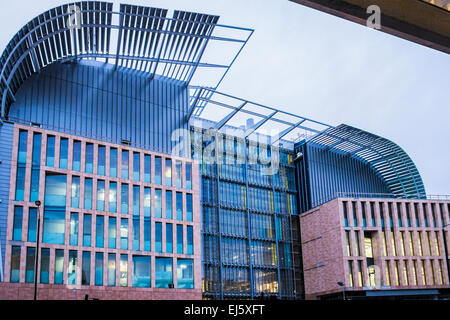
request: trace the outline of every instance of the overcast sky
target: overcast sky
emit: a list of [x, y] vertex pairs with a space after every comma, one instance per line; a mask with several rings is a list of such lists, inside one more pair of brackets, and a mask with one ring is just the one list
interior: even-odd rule
[[[401, 146], [411, 157], [421, 173], [428, 194], [450, 194], [450, 55], [415, 44], [285, 0], [124, 0], [115, 2], [118, 9], [118, 3], [125, 3], [201, 12], [220, 15], [219, 23], [252, 28], [256, 31], [220, 87], [221, 91], [333, 125], [345, 123], [390, 139]], [[0, 36], [0, 50], [3, 51], [7, 43], [24, 24], [42, 12], [67, 2], [52, 0], [22, 0], [8, 1], [2, 0], [0, 6], [1, 31]]]

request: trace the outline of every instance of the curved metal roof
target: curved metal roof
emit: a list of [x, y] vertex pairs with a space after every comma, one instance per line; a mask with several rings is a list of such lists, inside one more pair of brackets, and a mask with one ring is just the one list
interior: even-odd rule
[[[93, 59], [113, 64], [117, 67], [128, 68], [147, 73], [151, 78], [155, 75], [160, 75], [191, 86], [204, 86], [217, 88], [220, 83], [253, 33], [252, 29], [242, 28], [218, 24], [219, 16], [175, 10], [172, 18], [167, 18], [168, 10], [156, 8], [121, 4], [118, 12], [114, 11], [112, 3], [96, 1], [83, 1], [60, 6], [45, 12], [30, 21], [16, 34], [7, 46], [0, 59], [0, 78], [1, 120], [8, 116], [9, 107], [15, 100], [14, 96], [24, 81], [34, 73], [52, 63], [75, 61], [82, 59]], [[212, 70], [217, 72], [212, 76], [197, 75]], [[225, 44], [230, 45], [226, 54], [221, 48]], [[223, 64], [217, 60], [226, 60]]]
[[426, 196], [425, 189], [420, 173], [407, 153], [395, 143], [389, 140], [368, 132], [343, 124], [336, 127], [330, 128], [310, 139], [308, 143], [314, 143], [324, 147], [330, 150], [334, 150], [367, 163], [381, 176], [393, 194], [399, 197], [406, 197], [421, 198]]

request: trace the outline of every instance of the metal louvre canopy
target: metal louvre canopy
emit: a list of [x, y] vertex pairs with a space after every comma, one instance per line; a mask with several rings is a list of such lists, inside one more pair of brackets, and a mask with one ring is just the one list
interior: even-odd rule
[[425, 188], [419, 172], [415, 165], [407, 153], [396, 144], [389, 140], [347, 125], [342, 124], [336, 127], [328, 129], [308, 141], [308, 143], [313, 143], [323, 147], [329, 150], [333, 150], [369, 164], [381, 177], [385, 182], [393, 194], [399, 197], [403, 197], [419, 198], [426, 197]]
[[[217, 87], [220, 83], [253, 33], [252, 29], [243, 28], [218, 24], [219, 16], [175, 10], [172, 18], [167, 18], [168, 10], [156, 8], [121, 4], [119, 12], [114, 11], [112, 3], [96, 1], [83, 1], [63, 5], [47, 11], [27, 23], [13, 38], [6, 47], [0, 59], [0, 75], [1, 119], [6, 119], [10, 106], [15, 100], [15, 94], [26, 79], [46, 66], [58, 62], [75, 62], [81, 59], [92, 59], [115, 65], [115, 68], [122, 67], [148, 74], [151, 80], [156, 74], [178, 82], [184, 85]], [[210, 77], [197, 75], [207, 70]], [[228, 52], [221, 49], [223, 45], [228, 45]]]

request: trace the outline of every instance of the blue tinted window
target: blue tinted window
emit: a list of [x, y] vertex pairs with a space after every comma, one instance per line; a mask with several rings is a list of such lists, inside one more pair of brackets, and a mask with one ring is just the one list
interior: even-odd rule
[[69, 242], [71, 246], [78, 246], [78, 242], [79, 224], [79, 217], [77, 213], [71, 213], [70, 224], [69, 229], [70, 233]]
[[173, 225], [169, 223], [167, 223], [166, 226], [166, 252], [169, 253], [173, 253]]
[[110, 182], [109, 189], [109, 212], [114, 212], [114, 214], [117, 210], [117, 183], [115, 182]]
[[112, 249], [115, 249], [116, 247], [117, 227], [116, 218], [114, 217], [109, 217], [108, 232], [108, 247]]
[[151, 287], [151, 256], [133, 256], [133, 287]]
[[103, 248], [104, 246], [104, 216], [98, 216], [97, 214], [96, 219], [96, 247], [99, 248]]
[[63, 169], [67, 169], [68, 167], [68, 146], [69, 142], [67, 138], [61, 138], [60, 141], [60, 155], [59, 168]]
[[155, 157], [155, 184], [161, 185], [162, 183], [162, 161], [161, 157]]
[[133, 155], [133, 180], [136, 181], [140, 181], [140, 153], [134, 152]]
[[144, 155], [144, 182], [147, 183], [151, 183], [151, 156], [149, 155]]
[[63, 284], [63, 280], [64, 260], [64, 250], [62, 249], [56, 249], [55, 252], [54, 271], [54, 284]]
[[80, 177], [74, 176], [72, 176], [72, 180], [71, 197], [71, 207], [74, 208], [79, 208], [80, 192]]
[[106, 147], [104, 146], [98, 146], [98, 163], [97, 174], [100, 175], [104, 176], [105, 174], [106, 153]]
[[138, 251], [140, 250], [140, 222], [139, 217], [134, 217], [133, 220], [133, 240], [132, 244], [133, 250]]
[[48, 136], [47, 139], [46, 161], [46, 165], [49, 167], [54, 167], [55, 149], [55, 136]]
[[160, 218], [162, 217], [162, 191], [159, 189], [155, 189], [155, 202], [154, 200], [155, 208], [155, 212], [154, 210], [155, 217]]
[[33, 283], [34, 281], [35, 261], [35, 248], [33, 247], [28, 247], [26, 251], [26, 259], [25, 278], [25, 282], [28, 283]]
[[117, 154], [118, 152], [116, 148], [111, 148], [110, 151], [110, 157], [109, 161], [110, 167], [110, 176], [113, 177], [117, 177], [117, 167], [118, 159]]
[[192, 194], [186, 194], [186, 219], [187, 221], [192, 222], [193, 220], [193, 205]]
[[140, 214], [140, 186], [133, 185], [133, 215], [135, 215], [139, 216]]
[[22, 232], [23, 212], [23, 207], [17, 206], [14, 209], [13, 229], [13, 236], [12, 240], [17, 241], [21, 241], [22, 239]]
[[155, 251], [158, 252], [162, 252], [162, 223], [158, 222], [156, 222], [155, 225]]
[[177, 225], [177, 252], [178, 254], [182, 254], [184, 253], [183, 246], [183, 225]]
[[107, 285], [110, 286], [115, 286], [116, 284], [116, 257], [115, 253], [108, 253], [108, 270], [107, 277], [108, 281]]
[[83, 246], [89, 247], [91, 246], [92, 226], [92, 216], [89, 214], [84, 214], [83, 223]]
[[182, 186], [182, 162], [180, 161], [176, 161], [175, 167], [176, 171], [175, 173], [176, 177], [176, 186], [177, 188], [181, 188]]
[[121, 155], [122, 159], [121, 164], [121, 178], [124, 179], [128, 179], [129, 175], [129, 152], [125, 150], [122, 150]]
[[18, 157], [17, 162], [20, 163], [26, 163], [27, 153], [27, 144], [28, 132], [26, 131], [22, 131], [22, 129], [19, 133], [19, 138], [18, 153]]
[[150, 251], [151, 249], [151, 221], [149, 217], [144, 217], [144, 251]]
[[144, 209], [144, 217], [150, 217], [151, 215], [151, 188], [147, 187], [144, 187], [144, 205], [143, 203]]
[[192, 164], [190, 163], [186, 163], [185, 166], [186, 184], [186, 189], [192, 189]]
[[182, 219], [183, 221], [183, 206], [182, 197], [182, 193], [178, 192], [176, 194], [176, 219], [181, 221]]
[[65, 210], [51, 209], [51, 207], [46, 207], [44, 212], [43, 235], [43, 242], [50, 244], [64, 244], [65, 230]]
[[121, 254], [120, 256], [119, 275], [119, 285], [123, 287], [129, 286], [128, 285], [128, 255], [126, 254]]
[[44, 203], [46, 207], [50, 206], [51, 207], [66, 207], [66, 175], [62, 174], [47, 173], [46, 177], [45, 196]]
[[41, 258], [40, 275], [40, 283], [44, 284], [48, 284], [49, 282], [50, 262], [50, 249], [48, 248], [42, 248], [41, 251], [41, 255], [40, 260]]
[[[68, 284], [71, 285], [75, 285], [76, 283], [77, 271], [78, 259], [77, 255], [77, 251], [73, 250], [69, 250], [68, 271], [67, 269], [68, 275]], [[55, 281], [56, 279], [56, 267], [55, 269]]]
[[41, 146], [41, 133], [34, 133], [33, 138], [32, 164], [31, 180], [30, 195], [30, 202], [33, 202], [39, 199], [39, 188], [40, 168]]
[[103, 180], [97, 180], [97, 208], [95, 208], [99, 211], [104, 211], [105, 209], [105, 181]]
[[168, 186], [172, 186], [172, 162], [170, 159], [166, 159], [165, 162], [165, 185]]
[[84, 208], [90, 210], [92, 209], [92, 200], [93, 186], [93, 182], [92, 178], [85, 178], [84, 200]]
[[27, 131], [20, 131], [19, 136], [18, 157], [17, 162], [17, 166], [16, 187], [15, 200], [20, 201], [24, 201], [25, 174], [26, 169], [25, 167], [26, 163], [27, 149], [27, 139], [28, 135]]
[[94, 145], [91, 143], [86, 143], [85, 158], [85, 172], [88, 173], [93, 173], [93, 165], [94, 149]]
[[98, 286], [102, 286], [103, 284], [103, 253], [99, 252], [98, 251], [95, 255], [95, 285]]
[[172, 209], [173, 205], [172, 200], [172, 191], [166, 191], [166, 216], [165, 214], [166, 219], [172, 219], [173, 217], [173, 213]]
[[73, 155], [72, 170], [76, 171], [80, 171], [81, 169], [81, 141], [74, 141], [73, 144]]
[[177, 259], [177, 287], [181, 289], [193, 289], [194, 287], [194, 271], [193, 260], [191, 259]]
[[12, 246], [11, 251], [11, 259], [10, 278], [10, 282], [15, 283], [15, 282], [19, 282], [20, 278], [20, 263], [21, 247], [19, 246]]
[[193, 227], [191, 226], [187, 226], [187, 254], [190, 255], [194, 254], [193, 234]]
[[37, 208], [31, 207], [29, 209], [28, 229], [28, 242], [36, 242], [36, 237], [37, 217]]
[[173, 284], [173, 259], [171, 258], [157, 258], [159, 257], [155, 258], [155, 287], [158, 288], [168, 288], [170, 287], [168, 286]]
[[91, 267], [90, 262], [91, 264], [91, 253], [89, 252], [83, 252], [82, 255], [82, 276], [81, 274], [82, 285], [90, 285], [91, 283], [90, 273]]
[[121, 213], [123, 214], [127, 214], [128, 212], [128, 203], [129, 199], [128, 192], [128, 184], [122, 184], [121, 187]]
[[120, 249], [127, 250], [128, 248], [128, 219], [124, 218], [121, 219], [120, 232]]

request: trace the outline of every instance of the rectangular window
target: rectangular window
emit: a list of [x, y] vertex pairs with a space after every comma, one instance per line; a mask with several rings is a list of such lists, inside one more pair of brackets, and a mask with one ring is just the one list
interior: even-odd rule
[[50, 207], [47, 207], [44, 212], [43, 235], [43, 243], [54, 244], [64, 244], [65, 234], [65, 210], [54, 210]]
[[41, 146], [41, 133], [34, 133], [33, 138], [32, 164], [31, 178], [30, 201], [31, 203], [39, 199], [39, 191], [40, 169]]
[[151, 249], [151, 221], [149, 217], [144, 217], [144, 251], [150, 251]]
[[144, 204], [143, 202], [144, 210], [144, 217], [150, 217], [151, 215], [151, 188], [147, 187], [144, 187]]
[[140, 153], [138, 152], [133, 152], [133, 180], [136, 181], [140, 181]]
[[11, 251], [11, 261], [10, 278], [10, 282], [15, 283], [15, 282], [19, 282], [20, 278], [20, 263], [21, 247], [19, 246], [12, 246]]
[[36, 238], [37, 218], [37, 208], [31, 207], [29, 207], [28, 224], [28, 238], [27, 236], [28, 242], [36, 242]]
[[46, 207], [66, 207], [66, 175], [63, 174], [47, 173], [46, 178], [45, 192], [45, 196], [44, 203]]
[[165, 185], [168, 186], [172, 186], [172, 160], [168, 159], [166, 159], [165, 162]]
[[73, 150], [72, 169], [74, 171], [80, 171], [81, 169], [81, 141], [74, 141], [73, 144]]
[[105, 181], [103, 180], [97, 180], [97, 211], [104, 211], [105, 209]]
[[86, 143], [85, 158], [85, 172], [88, 173], [93, 173], [93, 167], [94, 149], [94, 145], [91, 143]]
[[159, 189], [155, 189], [155, 202], [154, 200], [155, 206], [155, 211], [154, 213], [156, 218], [161, 218], [162, 216], [162, 191]]
[[177, 225], [177, 252], [178, 254], [182, 254], [184, 253], [183, 246], [183, 225]]
[[20, 201], [24, 200], [25, 176], [26, 168], [27, 146], [27, 142], [28, 132], [20, 130], [19, 135], [19, 140], [18, 153], [17, 166], [16, 187], [15, 200]]
[[84, 200], [84, 208], [90, 210], [92, 210], [92, 202], [93, 186], [93, 182], [92, 178], [85, 178]]
[[149, 155], [144, 155], [144, 182], [147, 183], [151, 183], [151, 156]]
[[71, 207], [74, 208], [79, 208], [80, 190], [80, 177], [76, 176], [72, 176], [71, 196]]
[[169, 253], [173, 253], [173, 225], [169, 223], [167, 223], [166, 226], [166, 252]]
[[101, 216], [97, 215], [96, 218], [96, 247], [99, 248], [103, 248], [104, 246], [104, 216]]
[[109, 212], [113, 212], [113, 213], [117, 212], [117, 183], [115, 182], [110, 182], [109, 185]]
[[186, 189], [192, 190], [192, 164], [190, 163], [186, 163], [185, 166], [186, 184]]
[[133, 217], [133, 239], [132, 246], [133, 250], [138, 251], [140, 250], [140, 222], [139, 217]]
[[103, 286], [103, 254], [102, 252], [98, 252], [96, 253], [95, 254], [95, 285], [98, 286]]
[[192, 194], [186, 194], [186, 219], [187, 221], [192, 222], [193, 220], [193, 201]]
[[155, 251], [158, 252], [162, 252], [162, 223], [160, 222], [156, 222], [155, 225]]
[[108, 247], [111, 249], [115, 249], [116, 247], [117, 227], [116, 217], [109, 217], [108, 230]]
[[344, 226], [347, 227], [348, 227], [348, 217], [347, 206], [347, 202], [344, 201], [343, 204], [343, 210], [344, 222]]
[[173, 259], [171, 258], [162, 258], [156, 257], [155, 260], [155, 287], [158, 288], [168, 288], [172, 286], [173, 284]]
[[106, 167], [106, 148], [107, 147], [99, 145], [101, 146], [98, 146], [98, 157], [97, 170], [97, 174], [103, 176], [105, 175]]
[[84, 214], [83, 225], [83, 246], [88, 247], [92, 246], [91, 245], [92, 224], [92, 216], [89, 214]]
[[72, 246], [78, 246], [79, 218], [78, 213], [71, 213], [70, 220], [70, 235], [69, 244]]
[[160, 185], [162, 184], [162, 161], [161, 157], [155, 157], [155, 184]]
[[145, 287], [149, 288], [151, 285], [151, 256], [133, 256], [133, 287]]
[[139, 216], [140, 214], [140, 186], [136, 185], [134, 185], [133, 188], [133, 215], [135, 216]]
[[125, 150], [122, 150], [121, 153], [121, 178], [124, 179], [128, 179], [129, 177], [129, 151]]
[[353, 275], [353, 267], [352, 262], [350, 259], [348, 262], [348, 269], [349, 283], [349, 287], [353, 287], [354, 286]]
[[[77, 275], [78, 255], [77, 251], [73, 250], [69, 250], [68, 271], [67, 269], [68, 275], [68, 283], [69, 285], [73, 285], [77, 284]], [[55, 269], [55, 274], [56, 272], [56, 267]], [[55, 263], [56, 265], [56, 260]]]
[[26, 259], [25, 278], [25, 282], [28, 283], [32, 283], [34, 282], [35, 262], [35, 250], [37, 250], [33, 247], [27, 247], [26, 250]]
[[128, 184], [121, 184], [121, 213], [124, 214], [128, 214], [128, 205], [129, 197]]
[[110, 177], [117, 177], [117, 170], [118, 156], [118, 152], [116, 148], [110, 148], [110, 157], [109, 161], [110, 169]]
[[40, 269], [40, 283], [44, 284], [48, 284], [49, 283], [50, 263], [50, 249], [48, 248], [42, 248], [41, 251], [41, 255], [40, 260], [41, 258]]
[[84, 251], [82, 254], [82, 285], [90, 285], [91, 283], [90, 271], [91, 269], [91, 253], [88, 251]]
[[63, 169], [67, 169], [68, 167], [68, 148], [69, 140], [66, 138], [61, 138], [60, 141], [60, 153], [59, 168]]
[[191, 259], [177, 259], [177, 287], [180, 289], [193, 289], [194, 287], [194, 269], [193, 260]]
[[166, 210], [165, 215], [166, 219], [173, 219], [173, 215], [172, 206], [173, 206], [172, 199], [172, 191], [167, 190], [165, 194]]
[[126, 254], [121, 254], [120, 256], [119, 275], [119, 285], [122, 287], [127, 287], [128, 285], [128, 255]]
[[194, 253], [193, 235], [193, 227], [191, 226], [187, 226], [187, 254], [189, 255], [193, 255]]
[[175, 166], [176, 172], [175, 170], [176, 178], [176, 187], [178, 188], [182, 188], [182, 162], [180, 161], [176, 161]]
[[351, 256], [352, 255], [350, 243], [350, 233], [349, 231], [345, 231], [346, 239], [346, 248], [347, 256]]
[[[64, 256], [64, 250], [62, 249], [56, 249], [55, 252], [54, 271], [54, 284], [63, 284]], [[70, 263], [69, 266], [70, 268]]]
[[180, 192], [176, 192], [176, 219], [180, 221], [184, 220], [183, 219], [183, 208], [182, 193]]
[[46, 159], [46, 166], [50, 167], [54, 167], [55, 163], [55, 136], [53, 136], [49, 135], [48, 137], [47, 135], [47, 140]]
[[127, 218], [123, 218], [121, 219], [120, 232], [120, 249], [127, 250], [128, 250], [128, 220]]
[[108, 272], [107, 276], [108, 280], [108, 286], [115, 286], [116, 284], [116, 254], [114, 253], [108, 253]]
[[13, 236], [12, 240], [17, 241], [21, 241], [22, 239], [22, 233], [23, 213], [23, 207], [19, 206], [15, 206], [14, 208], [13, 227]]

